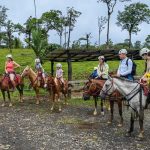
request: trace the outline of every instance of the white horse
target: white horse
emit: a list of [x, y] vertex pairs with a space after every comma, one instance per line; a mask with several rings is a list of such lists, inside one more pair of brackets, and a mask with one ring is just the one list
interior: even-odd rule
[[131, 113], [130, 128], [127, 134], [129, 136], [130, 136], [134, 129], [134, 116], [135, 111], [137, 112], [139, 117], [140, 133], [138, 137], [141, 138], [145, 137], [144, 136], [143, 124], [144, 114], [144, 109], [147, 103], [147, 96], [144, 95], [144, 92], [141, 86], [138, 82], [134, 82], [126, 79], [120, 78], [114, 77], [116, 78], [109, 78], [105, 83], [100, 93], [101, 98], [105, 99], [106, 95], [110, 95], [116, 90], [118, 90], [126, 99], [129, 103], [129, 104], [132, 109], [131, 108]]

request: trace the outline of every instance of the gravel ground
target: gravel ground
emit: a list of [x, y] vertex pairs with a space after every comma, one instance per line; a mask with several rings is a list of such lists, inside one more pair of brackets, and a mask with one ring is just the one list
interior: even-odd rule
[[145, 120], [144, 124], [145, 132], [145, 137], [143, 141], [139, 141], [136, 137], [138, 134], [139, 129], [138, 125], [138, 121], [135, 121], [135, 131], [131, 137], [125, 137], [126, 130], [128, 129], [129, 123], [129, 118], [130, 114], [126, 107], [124, 109], [123, 115], [124, 117], [124, 126], [118, 129], [117, 124], [119, 120], [118, 110], [116, 106], [115, 113], [114, 121], [111, 126], [107, 124], [110, 112], [106, 111], [105, 116], [100, 115], [100, 113], [96, 116], [92, 116], [93, 108], [84, 107], [84, 106], [79, 107], [73, 106], [64, 106], [62, 112], [60, 113], [55, 110], [55, 112], [50, 112], [50, 108], [48, 102], [44, 101], [38, 106], [35, 105], [33, 99], [27, 99], [23, 104], [16, 103], [12, 108], [6, 107], [0, 107], [0, 150], [10, 149], [11, 150], [81, 150], [98, 150], [124, 150], [131, 149], [129, 150], [142, 149], [150, 149], [150, 111], [149, 109], [145, 111]]

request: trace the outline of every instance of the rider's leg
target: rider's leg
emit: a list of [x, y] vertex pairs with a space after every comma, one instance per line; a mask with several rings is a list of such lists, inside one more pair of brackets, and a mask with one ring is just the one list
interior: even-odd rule
[[10, 79], [13, 87], [14, 90], [16, 86], [16, 84], [14, 80], [15, 76], [12, 72], [11, 74], [9, 74]]
[[44, 83], [44, 86], [46, 89], [47, 85], [45, 73], [42, 73], [42, 75]]

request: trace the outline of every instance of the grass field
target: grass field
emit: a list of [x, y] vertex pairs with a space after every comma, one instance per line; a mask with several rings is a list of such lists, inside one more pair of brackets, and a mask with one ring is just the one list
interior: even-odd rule
[[[34, 50], [28, 49], [14, 49], [12, 52], [13, 57], [15, 61], [21, 65], [21, 69], [18, 69], [17, 72], [22, 72], [24, 68], [28, 65], [34, 68], [34, 63], [35, 55], [33, 51]], [[98, 61], [92, 61], [88, 62], [74, 62], [72, 63], [73, 67], [73, 80], [76, 80], [85, 79], [89, 76], [93, 69], [93, 67], [98, 65]], [[0, 50], [0, 73], [2, 74], [4, 71], [4, 66], [6, 58], [6, 56], [9, 52], [9, 50], [3, 49], [4, 50]], [[135, 61], [137, 65], [137, 75], [141, 75], [143, 73], [144, 67], [144, 61], [140, 60], [136, 60], [138, 61]], [[108, 62], [110, 70], [111, 71], [113, 71], [117, 69], [119, 64], [119, 61], [110, 61]], [[46, 72], [49, 73], [50, 73], [51, 68], [50, 62], [45, 62], [43, 66]], [[64, 72], [64, 77], [67, 78], [67, 63], [62, 63]]]

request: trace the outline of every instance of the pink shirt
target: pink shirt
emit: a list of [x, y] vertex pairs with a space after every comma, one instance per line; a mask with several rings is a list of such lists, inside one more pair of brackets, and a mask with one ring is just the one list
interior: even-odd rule
[[10, 61], [6, 62], [6, 69], [8, 73], [10, 72], [14, 72], [14, 65], [13, 61]]
[[56, 77], [59, 78], [63, 77], [63, 70], [62, 69], [58, 69], [57, 71], [56, 69]]

